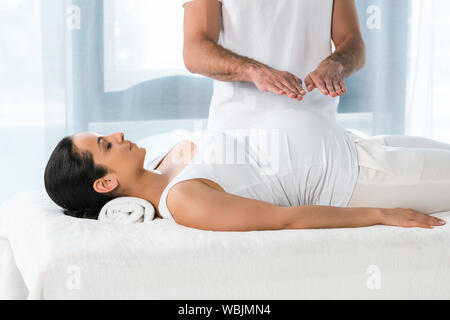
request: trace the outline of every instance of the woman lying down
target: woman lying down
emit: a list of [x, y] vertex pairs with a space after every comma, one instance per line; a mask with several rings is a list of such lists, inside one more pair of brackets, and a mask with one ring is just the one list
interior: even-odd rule
[[113, 198], [126, 196], [142, 198], [154, 205], [156, 217], [171, 219], [181, 225], [202, 230], [235, 231], [329, 228], [345, 228], [381, 225], [428, 228], [444, 225], [445, 221], [427, 214], [450, 210], [450, 145], [430, 139], [408, 136], [363, 136], [352, 132], [312, 112], [296, 111], [295, 116], [288, 112], [280, 113], [270, 119], [262, 120], [246, 131], [221, 133], [213, 130], [204, 130], [193, 139], [180, 141], [171, 148], [153, 170], [144, 169], [145, 149], [126, 139], [122, 132], [104, 136], [87, 132], [66, 137], [59, 142], [50, 158], [45, 171], [45, 186], [48, 194], [55, 203], [65, 209], [65, 214], [81, 218], [96, 219], [102, 207]]

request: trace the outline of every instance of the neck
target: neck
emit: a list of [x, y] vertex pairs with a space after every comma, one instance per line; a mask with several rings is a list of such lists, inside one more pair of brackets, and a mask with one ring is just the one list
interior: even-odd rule
[[133, 188], [128, 192], [127, 191], [127, 196], [140, 198], [149, 201], [156, 208], [155, 212], [158, 217], [161, 217], [158, 212], [159, 202], [163, 191], [168, 184], [170, 180], [168, 174], [155, 170], [148, 170], [144, 169], [142, 173], [134, 184]]

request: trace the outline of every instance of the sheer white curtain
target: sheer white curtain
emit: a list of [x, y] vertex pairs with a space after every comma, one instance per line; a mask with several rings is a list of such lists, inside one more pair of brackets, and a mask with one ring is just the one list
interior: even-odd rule
[[[179, 105], [179, 99], [174, 98], [175, 94], [188, 103], [201, 101], [187, 81], [174, 85], [169, 81], [161, 85], [158, 80], [179, 75], [187, 76], [182, 59], [182, 22], [183, 10], [180, 1], [111, 0], [0, 0], [0, 194], [0, 204], [17, 192], [44, 188], [43, 176], [46, 163], [56, 143], [64, 136], [93, 127], [105, 133], [132, 128], [135, 135], [128, 138], [136, 141], [142, 133], [138, 130], [149, 126], [134, 124], [140, 120], [154, 120], [155, 110], [159, 111], [157, 119], [183, 118], [173, 106]], [[151, 129], [155, 131], [162, 130], [157, 123], [152, 123]], [[130, 88], [144, 83], [143, 88]], [[114, 121], [118, 122], [116, 126], [107, 125]], [[161, 89], [165, 85], [172, 91]], [[144, 84], [153, 79], [156, 83]], [[144, 110], [151, 110], [146, 114], [142, 115]]]
[[406, 99], [405, 134], [410, 135], [422, 136], [450, 142], [450, 106], [448, 94], [450, 90], [450, 38], [448, 34], [450, 30], [450, 0], [412, 0], [412, 11], [410, 19], [410, 32], [409, 69]]
[[63, 70], [55, 58], [59, 53], [63, 55], [64, 42], [59, 39], [53, 39], [49, 42], [44, 41], [45, 35], [42, 31], [41, 1], [17, 0], [0, 0], [0, 143], [0, 203], [16, 192], [43, 187], [43, 172], [47, 155], [47, 136], [65, 134], [64, 77]]

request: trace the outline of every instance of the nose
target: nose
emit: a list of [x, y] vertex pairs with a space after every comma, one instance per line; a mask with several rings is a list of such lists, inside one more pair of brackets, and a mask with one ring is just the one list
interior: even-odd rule
[[117, 142], [118, 143], [123, 143], [124, 141], [124, 133], [123, 132], [119, 132], [112, 134], [107, 138], [109, 138], [113, 141]]

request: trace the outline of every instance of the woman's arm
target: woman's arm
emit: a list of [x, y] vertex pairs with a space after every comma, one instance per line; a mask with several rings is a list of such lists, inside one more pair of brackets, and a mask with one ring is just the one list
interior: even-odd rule
[[379, 224], [408, 227], [418, 227], [429, 228], [440, 225], [441, 220], [410, 209], [353, 208], [346, 208], [326, 206], [308, 206], [280, 207], [267, 202], [245, 198], [217, 190], [200, 181], [194, 180], [189, 180], [177, 184], [169, 190], [167, 198], [167, 205], [177, 223], [193, 228], [205, 230], [222, 231], [242, 231], [265, 230], [296, 229], [337, 228], [363, 227]]
[[188, 227], [205, 230], [222, 231], [241, 231], [264, 230], [277, 230], [286, 228], [289, 218], [289, 212], [282, 212], [279, 207], [267, 202], [250, 199], [219, 191], [198, 180], [188, 180], [176, 184], [169, 190], [166, 201], [169, 209], [174, 219], [177, 223]]
[[296, 207], [282, 207], [281, 210], [290, 211], [289, 215], [291, 219], [288, 224], [288, 229], [305, 229], [328, 228], [340, 228], [361, 227], [370, 226], [382, 223], [382, 218], [381, 209], [375, 208], [347, 208], [328, 206], [298, 206]]
[[288, 225], [287, 229], [303, 229], [326, 228], [338, 228], [361, 227], [374, 225], [378, 224], [385, 225], [405, 227], [412, 227], [431, 228], [435, 226], [445, 225], [445, 221], [416, 211], [410, 208], [406, 209], [400, 208], [391, 209], [363, 207], [359, 208], [348, 208], [325, 206], [302, 206], [300, 207], [287, 207], [283, 210], [289, 210], [293, 211], [290, 215], [292, 219]]

